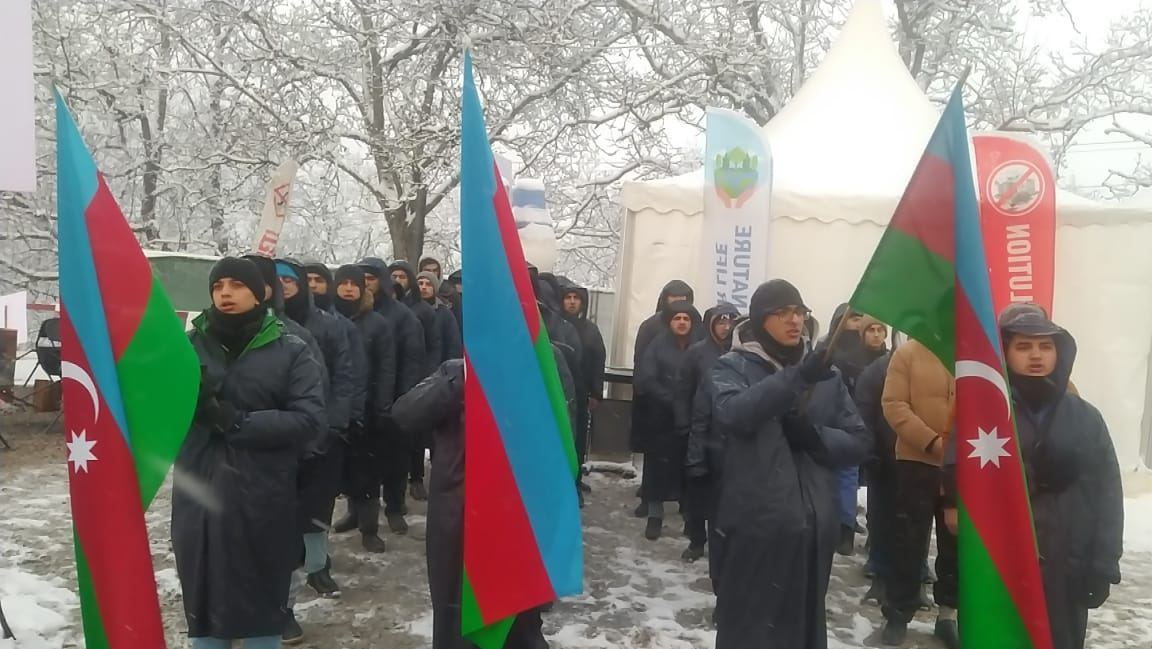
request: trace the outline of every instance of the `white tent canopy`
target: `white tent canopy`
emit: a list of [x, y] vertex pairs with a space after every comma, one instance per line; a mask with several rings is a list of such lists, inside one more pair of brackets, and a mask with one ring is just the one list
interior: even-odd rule
[[[891, 40], [879, 0], [859, 0], [826, 58], [792, 100], [764, 127], [772, 149], [774, 174], [771, 217], [770, 275], [788, 278], [796, 284], [818, 317], [826, 323], [836, 305], [849, 297], [887, 224], [940, 114], [909, 74]], [[1083, 394], [1105, 413], [1123, 466], [1130, 469], [1139, 463], [1149, 385], [1149, 356], [1152, 348], [1152, 212], [1147, 207], [1101, 204], [1061, 191], [1057, 194], [1058, 230], [1054, 318], [1076, 334], [1080, 350], [1073, 379]], [[625, 184], [620, 197], [626, 212], [612, 362], [630, 368], [634, 335], [666, 281], [677, 278], [696, 285], [703, 204], [703, 172], [673, 178]]]

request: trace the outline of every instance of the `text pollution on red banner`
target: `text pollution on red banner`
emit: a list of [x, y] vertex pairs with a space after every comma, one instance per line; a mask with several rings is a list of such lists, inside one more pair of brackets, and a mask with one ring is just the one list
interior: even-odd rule
[[1029, 302], [1038, 304], [1051, 313], [1053, 300], [1055, 272], [1055, 203], [1056, 189], [1051, 167], [1046, 157], [1036, 146], [1021, 138], [999, 134], [979, 134], [972, 136], [980, 197], [980, 213], [983, 238], [990, 277], [994, 309], [997, 314], [1012, 302]]

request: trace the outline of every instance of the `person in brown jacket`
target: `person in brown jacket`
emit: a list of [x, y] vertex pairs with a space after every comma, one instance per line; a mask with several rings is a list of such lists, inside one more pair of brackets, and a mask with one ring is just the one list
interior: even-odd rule
[[955, 383], [951, 372], [921, 343], [911, 340], [893, 352], [882, 396], [883, 415], [896, 434], [895, 442], [897, 498], [894, 507], [895, 520], [890, 570], [883, 609], [886, 622], [881, 639], [884, 645], [899, 646], [904, 641], [909, 623], [920, 606], [921, 567], [924, 563], [934, 520], [936, 524], [937, 559], [934, 598], [940, 609], [934, 632], [948, 648], [959, 648], [959, 639], [956, 620], [957, 592], [957, 539], [945, 526], [941, 467], [951, 424], [950, 420], [955, 394]]

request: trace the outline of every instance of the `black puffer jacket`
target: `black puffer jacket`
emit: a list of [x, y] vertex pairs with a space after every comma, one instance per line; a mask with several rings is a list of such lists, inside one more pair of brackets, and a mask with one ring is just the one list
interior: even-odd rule
[[385, 318], [391, 328], [396, 354], [397, 377], [395, 385], [397, 397], [415, 385], [425, 376], [425, 349], [423, 328], [418, 318], [403, 304], [395, 299], [394, 283], [387, 265], [383, 260], [373, 257], [366, 257], [357, 264], [378, 278], [381, 285], [378, 293], [374, 295], [374, 310]]
[[681, 372], [680, 391], [676, 401], [676, 407], [689, 411], [679, 417], [689, 423], [689, 437], [685, 463], [689, 477], [700, 477], [710, 474], [719, 474], [723, 457], [723, 440], [713, 434], [712, 417], [712, 388], [710, 377], [712, 368], [721, 356], [731, 349], [731, 338], [718, 342], [712, 334], [712, 325], [719, 316], [726, 315], [732, 318], [738, 317], [738, 310], [734, 305], [723, 304], [706, 311], [703, 319], [707, 334], [705, 338], [691, 345], [684, 356]]
[[[561, 291], [561, 307], [563, 316], [576, 330], [581, 342], [583, 355], [582, 374], [584, 379], [583, 388], [590, 397], [597, 399], [603, 398], [604, 374], [606, 359], [606, 348], [599, 327], [587, 317], [589, 305], [589, 290], [563, 278], [558, 278]], [[575, 315], [568, 314], [563, 308], [563, 300], [570, 294], [575, 294], [581, 299], [581, 310]]]
[[360, 311], [350, 319], [358, 331], [366, 363], [367, 373], [365, 388], [365, 423], [369, 429], [376, 429], [390, 419], [391, 409], [397, 394], [396, 380], [398, 375], [395, 336], [391, 327], [386, 319], [373, 309], [373, 295], [365, 291], [362, 297]]
[[421, 299], [416, 273], [410, 262], [399, 260], [388, 266], [389, 274], [399, 269], [407, 276], [408, 285], [406, 289], [394, 284], [398, 299], [412, 311], [419, 321], [423, 330], [424, 358], [424, 367], [420, 377], [421, 380], [436, 370], [444, 356], [440, 321], [436, 315], [436, 310]]
[[172, 504], [172, 541], [190, 637], [242, 638], [281, 634], [284, 625], [290, 576], [300, 560], [302, 548], [296, 520], [297, 469], [302, 449], [327, 427], [321, 366], [302, 341], [283, 332], [283, 325], [270, 314], [240, 357], [229, 362], [202, 315], [195, 320], [190, 338], [202, 364], [206, 385], [217, 386], [217, 395], [240, 412], [236, 424], [221, 433], [195, 420], [175, 462]]
[[349, 399], [349, 422], [363, 422], [368, 376], [368, 366], [363, 343], [358, 328], [349, 319], [344, 317], [335, 309], [333, 298], [336, 288], [332, 271], [324, 264], [316, 262], [304, 264], [305, 273], [314, 273], [324, 277], [328, 287], [328, 293], [322, 296], [313, 295], [314, 304], [323, 298], [324, 305], [316, 305], [332, 316], [335, 322], [344, 334], [350, 363], [352, 389]]
[[[672, 280], [665, 285], [659, 296], [654, 314], [643, 321], [638, 329], [634, 347], [634, 356], [633, 363], [634, 371], [647, 346], [663, 329], [660, 314], [665, 307], [668, 296], [673, 295], [687, 295], [689, 305], [694, 302], [694, 291], [687, 283], [680, 280]], [[697, 311], [697, 320], [693, 322], [693, 332], [694, 341], [702, 339], [704, 335], [702, 324]]]
[[[1027, 479], [1052, 634], [1054, 649], [1079, 649], [1083, 648], [1088, 593], [1121, 582], [1120, 561], [1123, 550], [1124, 498], [1120, 473], [1111, 436], [1100, 412], [1085, 399], [1067, 390], [1077, 351], [1075, 339], [1063, 329], [1055, 337], [1059, 359], [1043, 398], [1029, 398], [1022, 388], [1026, 380], [1010, 375], [1021, 456]], [[953, 440], [947, 448], [944, 467], [946, 495], [956, 500], [956, 448]]]
[[579, 334], [575, 327], [563, 317], [558, 295], [559, 287], [555, 277], [548, 274], [540, 274], [534, 266], [529, 265], [529, 274], [536, 293], [538, 307], [551, 342], [558, 347], [563, 353], [575, 385], [584, 385], [583, 369], [583, 348]]
[[311, 333], [319, 347], [327, 374], [326, 398], [329, 434], [321, 438], [318, 444], [311, 451], [317, 453], [325, 453], [335, 441], [338, 435], [347, 428], [351, 419], [351, 403], [354, 391], [352, 362], [346, 331], [335, 315], [326, 312], [315, 306], [306, 282], [306, 272], [302, 264], [290, 259], [280, 260], [292, 267], [300, 278], [299, 291], [293, 298], [285, 298], [284, 305], [286, 315]]
[[[835, 547], [839, 539], [838, 468], [860, 464], [871, 450], [872, 441], [839, 375], [811, 385], [800, 377], [797, 365], [785, 366], [767, 354], [746, 321], [734, 330], [733, 350], [719, 359], [711, 372], [715, 392], [713, 424], [725, 440], [724, 464], [716, 525], [727, 538], [719, 596], [733, 603], [722, 607], [716, 647], [826, 648], [827, 644], [825, 601]], [[741, 572], [749, 570], [759, 578], [755, 585], [742, 583]], [[801, 406], [806, 393], [811, 394], [806, 406]], [[756, 587], [756, 594], [741, 590]]]

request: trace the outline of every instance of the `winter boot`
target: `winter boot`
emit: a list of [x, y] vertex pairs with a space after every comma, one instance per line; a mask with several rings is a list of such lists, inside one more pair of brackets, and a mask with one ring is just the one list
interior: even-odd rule
[[332, 530], [336, 533], [345, 533], [357, 529], [357, 502], [351, 499], [347, 499], [347, 513], [333, 524]]
[[872, 582], [868, 590], [862, 599], [862, 603], [874, 602], [878, 605], [883, 604], [885, 590], [883, 581], [877, 578], [873, 578]]
[[935, 625], [934, 634], [944, 645], [948, 649], [960, 649], [960, 642], [955, 609], [942, 606]]
[[646, 502], [641, 501], [640, 503], [634, 511], [632, 515], [636, 518], [646, 518], [649, 510], [648, 506]]
[[294, 616], [294, 612], [290, 609], [288, 612], [288, 619], [282, 634], [282, 643], [288, 645], [293, 645], [300, 644], [304, 638], [304, 632]]
[[577, 483], [579, 490], [583, 493], [591, 493], [591, 488], [588, 484], [584, 482], [582, 477]]
[[662, 530], [662, 525], [663, 521], [659, 518], [649, 517], [646, 526], [644, 535], [646, 539], [654, 541], [660, 538]]
[[362, 536], [362, 544], [365, 550], [371, 553], [382, 553], [386, 551], [386, 544], [379, 536], [379, 518], [380, 502], [376, 499], [360, 502], [357, 511], [359, 522], [359, 530]]
[[854, 547], [855, 531], [853, 527], [848, 525], [841, 525], [840, 532], [840, 540], [836, 552], [843, 556], [854, 556]]
[[391, 514], [387, 514], [386, 517], [389, 527], [392, 533], [398, 535], [406, 535], [409, 529], [409, 526], [403, 514], [395, 513]]
[[340, 597], [341, 591], [339, 587], [331, 576], [329, 567], [325, 567], [319, 571], [307, 575], [307, 583], [320, 597], [328, 599], [335, 599]]
[[690, 545], [681, 555], [681, 559], [689, 563], [693, 563], [703, 557], [705, 553], [704, 547], [694, 545]]
[[415, 480], [410, 482], [409, 489], [409, 493], [412, 498], [417, 501], [426, 501], [428, 497], [428, 493], [422, 480]]
[[881, 643], [885, 646], [901, 646], [905, 641], [907, 634], [907, 624], [900, 622], [889, 620], [884, 627], [881, 634]]

